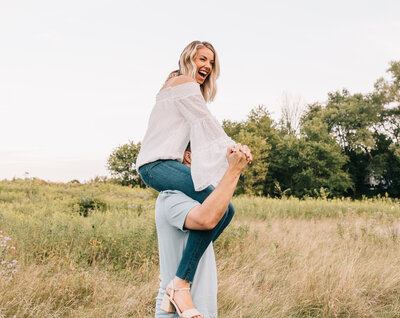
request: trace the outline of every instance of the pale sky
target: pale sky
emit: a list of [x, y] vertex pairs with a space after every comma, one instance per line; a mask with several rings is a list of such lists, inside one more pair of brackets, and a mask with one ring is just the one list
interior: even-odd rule
[[51, 181], [88, 180], [97, 176], [109, 175], [104, 165], [114, 148], [131, 140], [138, 142], [143, 138], [156, 95], [170, 71], [176, 69], [180, 53], [193, 39], [212, 42], [219, 55], [221, 68], [216, 101], [208, 106], [217, 119], [244, 120], [251, 109], [261, 104], [265, 105], [275, 119], [279, 118], [282, 94], [287, 93], [302, 97], [308, 103], [326, 100], [328, 92], [346, 88], [355, 93], [372, 91], [374, 82], [386, 72], [391, 60], [400, 60], [400, 1], [393, 0], [369, 1], [310, 1], [238, 1], [232, 0], [204, 1], [172, 0], [164, 1], [38, 0], [34, 1], [0, 0], [0, 179], [29, 176]]

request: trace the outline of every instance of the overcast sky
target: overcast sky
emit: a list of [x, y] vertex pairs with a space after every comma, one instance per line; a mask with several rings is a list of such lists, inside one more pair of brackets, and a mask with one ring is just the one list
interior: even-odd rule
[[308, 103], [326, 100], [328, 92], [344, 88], [354, 92], [370, 92], [376, 80], [385, 74], [391, 60], [400, 60], [400, 1], [342, 1], [238, 1], [232, 0], [204, 1], [172, 0], [164, 1], [38, 0], [34, 1], [0, 0], [0, 179], [22, 177], [28, 171], [30, 176], [52, 181], [88, 180], [98, 175], [109, 175], [104, 164], [114, 148], [131, 140], [138, 142], [143, 138], [156, 94], [170, 71], [176, 69], [180, 53], [187, 44], [194, 40], [210, 41], [220, 56], [221, 71], [216, 101], [209, 105], [211, 111], [220, 121], [224, 119], [239, 120], [245, 119], [250, 110], [260, 104], [265, 105], [275, 118], [279, 118], [282, 94], [287, 93], [302, 97]]

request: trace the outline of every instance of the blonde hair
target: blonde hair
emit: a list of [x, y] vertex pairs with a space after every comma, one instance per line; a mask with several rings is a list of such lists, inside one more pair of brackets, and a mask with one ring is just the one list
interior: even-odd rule
[[218, 56], [213, 46], [209, 42], [201, 41], [194, 41], [187, 45], [180, 56], [179, 63], [179, 69], [174, 71], [170, 73], [166, 80], [166, 82], [173, 77], [181, 75], [186, 75], [196, 79], [196, 75], [197, 69], [194, 59], [196, 55], [199, 48], [205, 47], [209, 49], [213, 52], [214, 56], [214, 63], [211, 72], [204, 82], [200, 86], [202, 94], [206, 102], [210, 102], [214, 100], [217, 90], [216, 81], [220, 74], [220, 68]]

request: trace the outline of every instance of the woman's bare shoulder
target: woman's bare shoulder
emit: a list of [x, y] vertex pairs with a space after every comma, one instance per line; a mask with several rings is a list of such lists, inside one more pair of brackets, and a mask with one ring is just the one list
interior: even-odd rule
[[194, 80], [192, 77], [185, 75], [179, 75], [168, 80], [164, 85], [162, 89], [169, 87], [172, 87], [180, 85], [186, 83], [191, 82], [195, 82], [195, 78]]
[[183, 75], [178, 75], [180, 76], [173, 77], [164, 83], [164, 84], [160, 90], [161, 91], [169, 87], [173, 87], [187, 83], [192, 82], [196, 82], [194, 79], [189, 76]]
[[182, 84], [190, 82], [195, 82], [195, 78], [194, 80], [192, 77], [185, 75], [181, 75], [174, 78], [175, 79], [171, 84], [172, 87], [175, 86], [181, 85]]

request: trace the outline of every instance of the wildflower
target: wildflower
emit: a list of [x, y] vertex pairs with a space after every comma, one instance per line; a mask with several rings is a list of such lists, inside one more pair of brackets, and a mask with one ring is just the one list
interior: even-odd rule
[[11, 249], [16, 249], [15, 246], [11, 246]]
[[1, 263], [2, 265], [6, 263], [6, 261], [1, 261]]
[[1, 247], [5, 247], [7, 245], [5, 244], [0, 244]]
[[14, 264], [16, 264], [18, 262], [15, 258], [12, 262]]
[[14, 264], [10, 263], [7, 265], [7, 268], [11, 268], [13, 265]]
[[0, 275], [4, 275], [6, 273], [3, 269], [1, 272], [0, 270]]
[[17, 269], [13, 269], [15, 270], [12, 270], [12, 274], [16, 274], [18, 272]]

